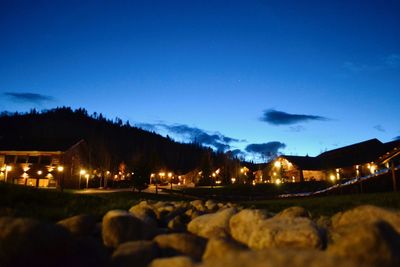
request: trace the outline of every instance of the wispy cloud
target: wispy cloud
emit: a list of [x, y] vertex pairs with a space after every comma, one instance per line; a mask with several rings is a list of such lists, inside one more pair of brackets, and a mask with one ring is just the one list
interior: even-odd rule
[[392, 54], [384, 58], [384, 61], [385, 65], [391, 67], [395, 68], [400, 67], [400, 54]]
[[8, 92], [3, 93], [3, 95], [7, 97], [12, 101], [15, 102], [20, 102], [37, 104], [41, 104], [45, 102], [53, 101], [55, 99], [53, 97], [41, 94], [35, 93], [26, 92], [22, 93]]
[[172, 134], [178, 135], [182, 138], [191, 142], [195, 142], [204, 145], [213, 147], [219, 151], [225, 151], [231, 149], [231, 144], [237, 142], [241, 142], [242, 140], [226, 136], [218, 132], [210, 132], [196, 127], [192, 127], [184, 124], [173, 124], [159, 123], [153, 124], [143, 123], [139, 123], [135, 126], [148, 130], [155, 131], [162, 129]]
[[343, 68], [355, 73], [364, 72], [370, 72], [388, 69], [392, 69], [400, 67], [400, 54], [393, 53], [379, 59], [375, 62], [369, 64], [353, 62], [354, 61], [348, 61], [343, 64]]
[[292, 132], [297, 132], [295, 133], [305, 131], [306, 129], [304, 126], [300, 125], [297, 125], [289, 127], [289, 131]]
[[269, 110], [264, 111], [264, 113], [260, 120], [268, 123], [274, 125], [289, 125], [298, 123], [302, 122], [313, 121], [317, 120], [318, 121], [323, 121], [328, 120], [327, 118], [320, 116], [316, 115], [294, 114], [287, 113], [282, 111], [278, 111], [273, 109], [269, 109]]
[[271, 158], [277, 155], [279, 151], [280, 150], [286, 148], [286, 144], [283, 143], [278, 141], [274, 141], [265, 143], [257, 144], [250, 144], [246, 146], [245, 151], [249, 153], [256, 154], [257, 154], [262, 158]]
[[385, 128], [381, 125], [376, 125], [372, 127], [374, 128], [374, 129], [380, 132], [386, 132]]

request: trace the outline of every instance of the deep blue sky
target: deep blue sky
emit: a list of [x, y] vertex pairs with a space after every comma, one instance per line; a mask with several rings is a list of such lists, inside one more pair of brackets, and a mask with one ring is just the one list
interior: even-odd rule
[[[100, 112], [111, 118], [118, 117], [136, 124], [159, 131], [184, 141], [206, 132], [206, 139], [215, 138], [231, 147], [244, 150], [248, 144], [267, 144], [256, 149], [277, 149], [286, 154], [315, 155], [325, 150], [376, 137], [386, 142], [400, 135], [399, 111], [400, 86], [400, 1], [197, 1], [56, 1], [8, 1], [0, 0], [0, 110], [26, 111], [31, 108], [44, 109], [60, 106], [84, 107], [91, 112]], [[224, 142], [223, 136], [238, 140]], [[275, 145], [274, 140], [286, 145]]]

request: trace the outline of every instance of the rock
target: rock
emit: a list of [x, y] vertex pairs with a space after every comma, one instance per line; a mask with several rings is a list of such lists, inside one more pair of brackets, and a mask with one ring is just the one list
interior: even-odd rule
[[163, 256], [174, 256], [182, 254], [190, 257], [196, 260], [200, 260], [204, 252], [207, 241], [203, 238], [186, 233], [175, 233], [171, 234], [159, 235], [154, 238], [154, 240], [158, 245], [162, 251]]
[[159, 251], [157, 246], [155, 242], [151, 241], [132, 241], [123, 243], [118, 246], [112, 255], [112, 266], [117, 267], [128, 267], [132, 266], [141, 267], [146, 267], [151, 261], [159, 256]]
[[218, 205], [215, 201], [211, 200], [207, 200], [205, 203], [205, 207], [210, 211], [214, 211], [218, 210]]
[[225, 255], [232, 254], [236, 254], [248, 250], [248, 248], [241, 244], [236, 242], [236, 241], [226, 238], [211, 238], [207, 243], [207, 244], [203, 257], [204, 260], [210, 259], [223, 258], [227, 256]]
[[96, 231], [96, 227], [97, 221], [95, 216], [89, 215], [78, 215], [59, 221], [57, 224], [65, 228], [73, 234], [73, 235], [78, 236], [88, 236], [94, 234]]
[[190, 219], [187, 215], [183, 214], [175, 217], [171, 220], [168, 223], [168, 228], [172, 230], [172, 231], [181, 232], [186, 231], [187, 225], [187, 224], [190, 220]]
[[[266, 220], [262, 220], [257, 223], [247, 231], [242, 225], [235, 225], [234, 220], [231, 226], [231, 232], [233, 237], [239, 241], [245, 243], [252, 249], [279, 248], [285, 247], [298, 248], [321, 248], [323, 245], [322, 238], [318, 228], [314, 222], [307, 218], [300, 217], [290, 218], [291, 217], [285, 218], [276, 217]], [[246, 238], [246, 234], [248, 234], [248, 238]]]
[[134, 216], [143, 220], [151, 219], [151, 220], [155, 221], [157, 220], [157, 216], [153, 209], [146, 205], [140, 204], [133, 206], [129, 209], [129, 212], [133, 214]]
[[369, 205], [363, 205], [344, 212], [340, 212], [332, 217], [332, 224], [333, 228], [341, 227], [342, 226], [369, 222], [371, 223], [382, 220], [388, 223], [400, 234], [400, 212], [396, 211], [393, 211], [375, 206]]
[[116, 247], [120, 244], [125, 242], [143, 239], [146, 235], [146, 229], [144, 229], [142, 221], [138, 218], [127, 212], [122, 210], [111, 210], [103, 217], [102, 230], [102, 235], [104, 244], [109, 247]]
[[338, 228], [331, 234], [333, 241], [328, 247], [328, 253], [346, 258], [353, 259], [360, 263], [360, 266], [400, 266], [400, 235], [387, 223], [383, 221], [377, 222], [369, 222], [360, 224], [350, 225]]
[[145, 237], [147, 238], [151, 238], [157, 230], [158, 226], [157, 217], [156, 213], [150, 208], [149, 207], [142, 204], [140, 204], [134, 206], [130, 208], [129, 212], [135, 216], [135, 217], [140, 219], [144, 225], [148, 234], [149, 235]]
[[156, 259], [148, 266], [151, 267], [194, 267], [195, 265], [191, 259], [191, 258], [183, 256], [178, 256], [174, 257], [161, 259]]
[[217, 212], [212, 214], [208, 214], [197, 217], [190, 222], [187, 227], [189, 232], [193, 233], [202, 237], [208, 238], [215, 237], [225, 237], [229, 235], [229, 221], [232, 216], [236, 213], [236, 208], [229, 208]]
[[22, 218], [0, 217], [0, 266], [40, 266], [44, 267], [57, 266], [74, 266], [72, 265], [80, 266], [77, 261], [74, 261], [75, 257], [73, 250], [74, 242], [69, 232], [64, 228], [58, 225], [52, 224], [42, 223], [35, 220]]
[[227, 254], [226, 257], [220, 258], [209, 258], [196, 267], [214, 267], [218, 266], [241, 267], [284, 267], [288, 266], [293, 267], [338, 267], [358, 267], [362, 266], [356, 262], [331, 255], [321, 251], [315, 250], [272, 249], [267, 249], [269, 250], [243, 252], [231, 254]]
[[185, 212], [185, 216], [186, 215], [192, 220], [197, 217], [206, 214], [203, 212], [199, 211], [195, 209], [189, 209]]
[[259, 224], [265, 221], [269, 217], [268, 213], [264, 210], [254, 209], [245, 209], [232, 216], [229, 223], [230, 225], [230, 233], [234, 239], [248, 245], [251, 234], [257, 229]]
[[275, 217], [284, 218], [290, 218], [301, 217], [310, 218], [310, 214], [309, 211], [308, 211], [302, 207], [297, 206], [293, 206], [283, 210], [284, 211], [279, 212]]
[[202, 212], [206, 211], [206, 208], [204, 202], [201, 200], [194, 200], [190, 202], [191, 206], [192, 206], [197, 210]]

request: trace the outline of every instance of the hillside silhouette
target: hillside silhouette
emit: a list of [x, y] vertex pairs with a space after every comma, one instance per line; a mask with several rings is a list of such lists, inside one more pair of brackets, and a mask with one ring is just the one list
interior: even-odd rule
[[177, 142], [168, 137], [164, 137], [154, 132], [150, 132], [130, 125], [129, 122], [124, 122], [118, 118], [113, 120], [106, 118], [100, 113], [89, 114], [85, 109], [81, 108], [74, 110], [68, 107], [61, 107], [39, 112], [34, 109], [26, 113], [13, 113], [3, 112], [0, 116], [0, 146], [5, 144], [16, 146], [21, 143], [29, 143], [33, 150], [36, 141], [42, 146], [54, 147], [61, 144], [66, 140], [85, 140], [88, 147], [88, 162], [92, 169], [107, 170], [117, 170], [122, 163], [129, 170], [137, 172], [147, 177], [151, 171], [170, 170], [182, 174], [195, 170], [203, 170], [205, 183], [214, 168], [220, 168], [224, 171], [221, 175], [223, 179], [228, 181], [233, 172], [238, 168], [239, 160], [229, 153], [215, 152], [210, 148], [194, 143], [183, 143]]

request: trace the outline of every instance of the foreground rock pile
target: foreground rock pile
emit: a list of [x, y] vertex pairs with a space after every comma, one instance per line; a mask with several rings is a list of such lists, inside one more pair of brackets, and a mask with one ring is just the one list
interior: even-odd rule
[[128, 211], [120, 210], [109, 211], [102, 219], [87, 215], [81, 215], [65, 219], [54, 225], [29, 219], [5, 217], [0, 218], [0, 266], [63, 266], [164, 267], [198, 267], [221, 266], [237, 267], [302, 266], [339, 266], [344, 267], [367, 266], [400, 266], [400, 213], [373, 206], [361, 206], [335, 215], [331, 217], [312, 218], [308, 211], [300, 207], [292, 207], [275, 214], [262, 210], [241, 208], [236, 205], [197, 200], [190, 202], [156, 202], [142, 201]]

